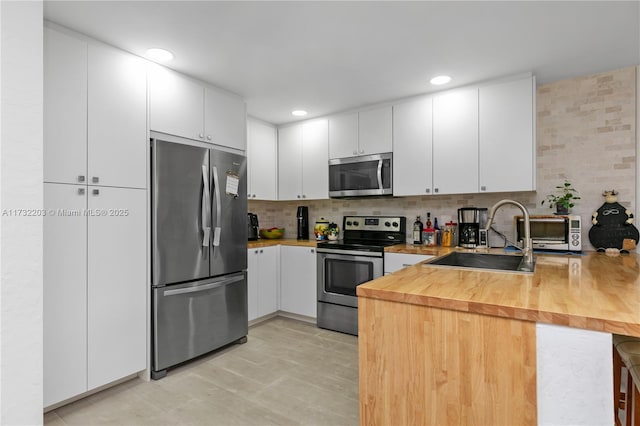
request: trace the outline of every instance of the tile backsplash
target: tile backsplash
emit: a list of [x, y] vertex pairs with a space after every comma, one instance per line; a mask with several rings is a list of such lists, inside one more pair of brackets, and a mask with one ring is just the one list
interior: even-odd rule
[[[419, 214], [424, 222], [427, 211], [441, 223], [452, 219], [457, 221], [457, 208], [466, 206], [490, 207], [499, 200], [509, 198], [522, 202], [532, 214], [544, 214], [552, 211], [539, 203], [567, 178], [580, 193], [581, 198], [571, 212], [582, 216], [583, 223], [583, 249], [593, 250], [588, 238], [588, 232], [591, 226], [591, 214], [601, 206], [605, 199], [601, 195], [604, 189], [616, 189], [619, 193], [619, 202], [635, 212], [636, 130], [636, 66], [623, 69], [542, 85], [537, 88], [537, 171], [537, 192], [417, 196], [419, 197], [390, 197], [293, 201], [249, 201], [249, 211], [258, 214], [261, 228], [277, 226], [286, 228], [285, 238], [296, 238], [296, 210], [299, 205], [309, 206], [310, 230], [312, 234], [314, 222], [321, 217], [340, 224], [344, 215], [402, 215], [407, 217], [407, 238], [410, 239], [411, 225]], [[513, 216], [520, 212], [516, 207], [503, 206], [497, 214], [495, 227], [513, 240]], [[491, 245], [503, 245], [503, 240], [495, 235], [491, 237]]]

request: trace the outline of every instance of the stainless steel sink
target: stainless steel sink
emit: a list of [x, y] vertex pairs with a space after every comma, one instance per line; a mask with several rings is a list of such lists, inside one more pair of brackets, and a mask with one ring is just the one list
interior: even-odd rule
[[423, 264], [425, 266], [434, 266], [454, 268], [489, 270], [505, 272], [524, 273], [532, 274], [535, 269], [535, 262], [528, 266], [524, 261], [522, 256], [493, 254], [457, 252], [453, 252], [448, 254], [428, 261]]

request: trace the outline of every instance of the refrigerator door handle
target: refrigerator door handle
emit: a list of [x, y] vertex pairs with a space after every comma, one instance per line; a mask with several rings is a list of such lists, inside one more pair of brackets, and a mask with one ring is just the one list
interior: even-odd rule
[[214, 229], [213, 242], [213, 246], [216, 247], [220, 245], [220, 241], [221, 227], [220, 228], [221, 220], [221, 204], [219, 184], [218, 173], [217, 166], [212, 166], [213, 173], [213, 177], [215, 194], [216, 206], [216, 225]]
[[201, 216], [203, 236], [202, 243], [202, 247], [209, 247], [211, 228], [209, 221], [210, 221], [210, 195], [209, 188], [208, 169], [206, 165], [202, 165], [203, 188], [202, 195], [202, 199]]
[[244, 275], [239, 275], [211, 283], [203, 285], [196, 286], [170, 290], [166, 290], [163, 292], [163, 296], [171, 296], [183, 294], [199, 292], [209, 290], [215, 288], [221, 287], [236, 282], [244, 280]]

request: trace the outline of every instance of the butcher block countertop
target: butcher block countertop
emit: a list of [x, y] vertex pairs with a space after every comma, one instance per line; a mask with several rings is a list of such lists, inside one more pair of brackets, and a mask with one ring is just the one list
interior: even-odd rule
[[[527, 275], [514, 273], [429, 267], [418, 264], [382, 277], [357, 287], [357, 296], [363, 297], [529, 321], [553, 324], [640, 337], [640, 269], [637, 254], [610, 256], [603, 253], [591, 252], [581, 255], [537, 254], [535, 273]], [[442, 255], [454, 249], [421, 247], [408, 244], [388, 248], [386, 252], [438, 255]], [[503, 249], [491, 249], [491, 253], [504, 253]]]
[[312, 247], [316, 247], [316, 240], [307, 240], [301, 241], [294, 239], [260, 239], [255, 241], [248, 241], [248, 249], [281, 245], [293, 246]]

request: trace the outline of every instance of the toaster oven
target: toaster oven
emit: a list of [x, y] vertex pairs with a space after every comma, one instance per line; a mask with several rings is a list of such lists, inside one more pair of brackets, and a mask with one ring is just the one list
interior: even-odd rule
[[[578, 252], [582, 251], [582, 240], [581, 217], [577, 215], [532, 215], [530, 218], [530, 229], [533, 249]], [[514, 216], [514, 222], [516, 241], [521, 244], [524, 236], [524, 221], [523, 216]]]

